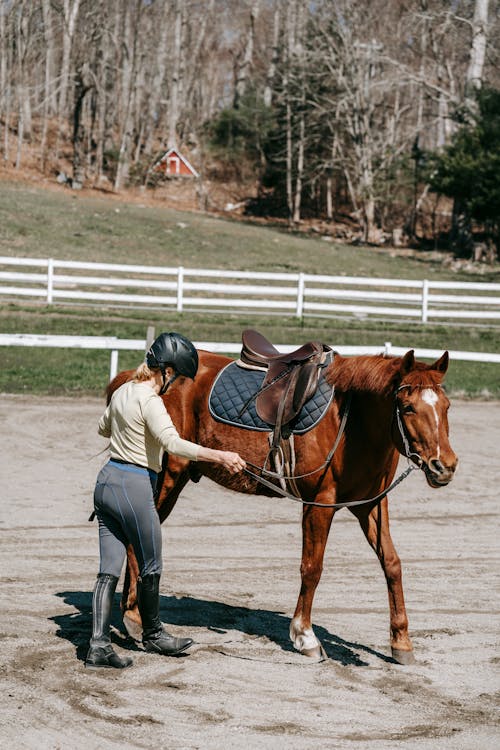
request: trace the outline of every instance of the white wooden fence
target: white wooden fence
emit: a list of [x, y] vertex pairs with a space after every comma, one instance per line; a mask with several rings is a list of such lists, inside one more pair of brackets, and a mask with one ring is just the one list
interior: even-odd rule
[[381, 279], [296, 273], [268, 273], [130, 265], [65, 261], [50, 259], [0, 257], [0, 294], [6, 299], [35, 299], [50, 304], [56, 303], [164, 308], [179, 311], [208, 310], [212, 312], [249, 311], [270, 314], [287, 314], [301, 318], [309, 316], [389, 317], [396, 320], [417, 319], [423, 323], [433, 320], [465, 320], [493, 324], [500, 319], [500, 283], [452, 282], [428, 280]]
[[[112, 337], [16, 334], [0, 334], [0, 346], [10, 346], [93, 349], [109, 350], [111, 355], [110, 364], [110, 380], [118, 373], [118, 354], [121, 350], [146, 352], [148, 338], [136, 340]], [[381, 353], [399, 355], [405, 354], [409, 347], [395, 347], [389, 341], [380, 346], [349, 346], [330, 344], [334, 349], [344, 356], [348, 356], [360, 354], [376, 354]], [[451, 359], [459, 360], [500, 363], [500, 353], [449, 351]], [[239, 353], [241, 349], [241, 343], [200, 342], [194, 342], [196, 348], [217, 353], [221, 353], [230, 355]], [[443, 350], [423, 349], [415, 349], [415, 353], [418, 358], [429, 359], [435, 359], [442, 355]], [[282, 352], [289, 352], [296, 349], [298, 345], [277, 345], [278, 350]]]

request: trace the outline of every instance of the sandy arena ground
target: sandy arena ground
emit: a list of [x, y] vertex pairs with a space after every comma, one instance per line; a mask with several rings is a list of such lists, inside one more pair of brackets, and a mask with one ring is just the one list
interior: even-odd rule
[[1, 567], [0, 746], [20, 750], [161, 748], [171, 750], [273, 749], [430, 750], [492, 750], [500, 747], [499, 709], [499, 574], [498, 509], [500, 403], [453, 403], [450, 415], [452, 444], [461, 459], [458, 474], [450, 487], [432, 491], [416, 471], [391, 494], [392, 532], [404, 566], [406, 598], [417, 665], [401, 667], [390, 660], [386, 587], [379, 565], [347, 510], [341, 511], [334, 522], [314, 611], [315, 629], [330, 657], [317, 664], [291, 650], [287, 632], [298, 592], [301, 542], [300, 507], [286, 499], [251, 498], [223, 490], [206, 480], [188, 486], [163, 530], [165, 571], [162, 581], [161, 614], [171, 632], [191, 635], [197, 640], [188, 657], [166, 658], [145, 653], [125, 638], [116, 601], [114, 641], [134, 656], [134, 667], [123, 672], [86, 672], [83, 662], [91, 625], [91, 595], [98, 563], [96, 524], [87, 523], [96, 473], [105, 460], [103, 440], [96, 435], [96, 421], [102, 410], [101, 401], [4, 396], [0, 398], [2, 443], [1, 460], [0, 551]]

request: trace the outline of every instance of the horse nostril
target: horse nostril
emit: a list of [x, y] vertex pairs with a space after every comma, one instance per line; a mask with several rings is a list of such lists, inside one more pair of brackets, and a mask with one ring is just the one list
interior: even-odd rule
[[433, 472], [437, 474], [441, 474], [444, 473], [445, 469], [443, 465], [439, 459], [431, 459], [429, 462], [429, 467]]

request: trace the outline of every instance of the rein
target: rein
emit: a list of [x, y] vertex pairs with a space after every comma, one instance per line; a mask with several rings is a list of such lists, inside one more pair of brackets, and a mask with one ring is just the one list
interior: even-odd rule
[[[381, 500], [400, 483], [413, 471], [422, 466], [422, 460], [420, 456], [412, 451], [405, 433], [397, 400], [397, 394], [402, 388], [409, 387], [402, 384], [396, 391], [395, 417], [403, 444], [405, 457], [410, 461], [411, 457], [417, 457], [419, 465], [410, 464], [388, 487], [374, 497], [360, 500], [340, 503], [321, 503], [305, 500], [279, 487], [270, 481], [246, 468], [244, 469], [245, 473], [262, 485], [267, 487], [279, 494], [303, 505], [330, 509], [334, 512], [342, 508], [349, 508], [372, 503], [377, 503]], [[337, 436], [333, 445], [322, 465], [313, 471], [304, 474], [291, 477], [282, 475], [257, 466], [249, 462], [245, 462], [251, 467], [259, 470], [268, 476], [280, 479], [297, 479], [304, 478], [318, 472], [329, 465], [344, 433], [351, 402], [352, 394], [349, 393], [342, 417]]]
[[414, 470], [418, 468], [413, 465], [409, 465], [407, 469], [395, 480], [391, 484], [390, 486], [374, 497], [366, 499], [341, 503], [321, 503], [304, 500], [286, 491], [260, 476], [257, 475], [247, 469], [243, 469], [248, 475], [264, 486], [270, 488], [279, 494], [303, 505], [330, 509], [334, 512], [341, 508], [358, 506], [378, 502], [382, 499]]

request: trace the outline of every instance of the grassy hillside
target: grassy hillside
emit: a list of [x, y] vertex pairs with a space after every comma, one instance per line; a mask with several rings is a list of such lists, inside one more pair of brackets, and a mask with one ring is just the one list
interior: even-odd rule
[[452, 279], [491, 281], [500, 280], [500, 268], [491, 269], [480, 275], [456, 272], [442, 266], [441, 257], [422, 253], [411, 257], [380, 249], [350, 246], [299, 233], [294, 234], [280, 227], [262, 226], [237, 220], [223, 219], [202, 213], [187, 213], [168, 208], [147, 196], [130, 201], [89, 191], [81, 193], [62, 188], [48, 190], [0, 181], [0, 255], [125, 263], [264, 271], [300, 271], [315, 273], [355, 275], [359, 276]]
[[[0, 181], [0, 255], [149, 264], [154, 265], [277, 271], [300, 271], [380, 277], [428, 278], [473, 280], [475, 275], [454, 272], [443, 266], [438, 255], [418, 254], [413, 257], [374, 249], [346, 246], [301, 234], [292, 234], [277, 227], [263, 227], [199, 213], [182, 213], [140, 198], [126, 202], [115, 197], [88, 193], [72, 193], [66, 189], [45, 190]], [[299, 343], [315, 338], [332, 345], [380, 345], [389, 340], [394, 346], [479, 351], [500, 351], [500, 330], [481, 326], [452, 326], [309, 318], [301, 323], [292, 317], [182, 313], [36, 305], [22, 301], [18, 304], [0, 304], [0, 332], [112, 335], [124, 338], [144, 338], [148, 324], [157, 330], [179, 330], [195, 340], [238, 341], [245, 326], [258, 328], [276, 343]], [[50, 393], [100, 393], [108, 378], [109, 356], [108, 352], [14, 348], [0, 348], [0, 391]], [[499, 365], [452, 362], [448, 378], [449, 387], [454, 393], [500, 397]], [[120, 367], [132, 367], [137, 363], [138, 353], [120, 353]], [[500, 277], [498, 267], [476, 278], [497, 281]]]

